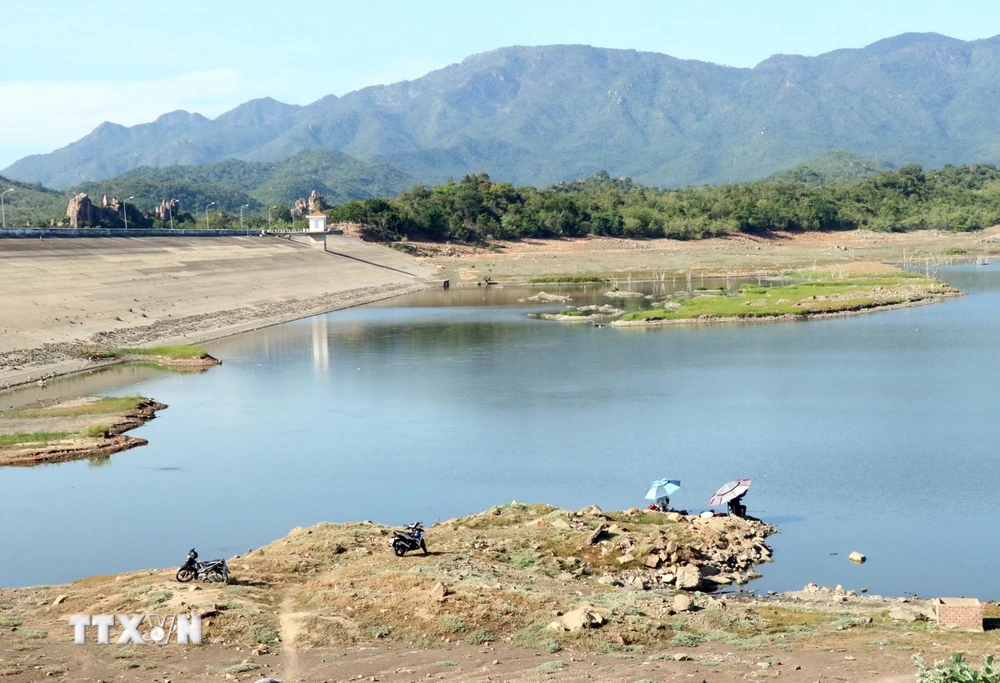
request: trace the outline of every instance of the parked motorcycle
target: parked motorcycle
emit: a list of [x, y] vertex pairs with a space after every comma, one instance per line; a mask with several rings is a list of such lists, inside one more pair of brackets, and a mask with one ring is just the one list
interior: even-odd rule
[[179, 582], [188, 582], [194, 579], [215, 582], [229, 583], [230, 579], [228, 568], [224, 559], [212, 560], [204, 563], [197, 561], [198, 555], [194, 548], [189, 551], [187, 559], [183, 566], [177, 571], [176, 578]]
[[389, 544], [396, 556], [403, 557], [406, 552], [421, 549], [425, 555], [428, 553], [424, 539], [425, 529], [423, 529], [420, 521], [404, 527], [404, 531], [393, 531], [393, 537]]

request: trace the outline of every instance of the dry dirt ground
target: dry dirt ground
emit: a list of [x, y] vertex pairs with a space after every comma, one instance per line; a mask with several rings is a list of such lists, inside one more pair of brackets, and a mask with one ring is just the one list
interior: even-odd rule
[[[883, 261], [923, 267], [958, 259], [1000, 254], [1000, 225], [981, 232], [951, 233], [928, 231], [889, 233], [862, 231], [799, 233], [778, 233], [767, 236], [739, 235], [692, 241], [681, 241], [664, 239], [636, 240], [597, 237], [560, 240], [529, 239], [518, 242], [498, 242], [490, 248], [480, 248], [411, 242], [427, 264], [438, 267], [455, 282], [477, 282], [488, 276], [499, 281], [519, 281], [556, 275], [609, 277], [644, 279], [688, 273], [718, 275], [794, 270], [859, 261]], [[954, 250], [964, 250], [966, 254], [953, 254]]]
[[57, 238], [42, 240], [0, 239], [0, 277], [3, 283], [3, 304], [0, 308], [0, 388], [94, 366], [77, 356], [82, 349], [194, 343], [409, 292], [428, 286], [437, 272], [396, 251], [345, 237], [330, 235], [327, 251], [277, 238], [247, 237], [203, 238]]
[[[728, 681], [774, 679], [790, 681], [913, 681], [912, 655], [921, 653], [931, 662], [961, 650], [975, 659], [1000, 647], [1000, 630], [981, 633], [940, 632], [932, 622], [897, 617], [893, 609], [926, 610], [926, 605], [817, 589], [772, 597], [733, 591], [723, 595], [675, 591], [668, 586], [643, 590], [620, 578], [663, 573], [663, 568], [651, 569], [640, 558], [663, 539], [676, 543], [680, 564], [717, 556], [719, 543], [766, 529], [740, 520], [679, 520], [640, 511], [560, 510], [546, 506], [513, 504], [432, 527], [427, 534], [430, 553], [395, 557], [387, 546], [390, 530], [369, 522], [292, 529], [289, 536], [230, 560], [235, 584], [178, 584], [171, 569], [93, 577], [62, 586], [0, 589], [0, 681], [255, 681], [267, 675], [286, 682], [363, 680], [388, 681]], [[205, 640], [203, 645], [121, 646], [96, 644], [74, 645], [67, 615], [82, 614], [204, 614]], [[572, 614], [594, 616], [589, 628], [570, 628]], [[636, 558], [620, 563], [622, 550]], [[689, 597], [695, 608], [677, 604]], [[112, 642], [122, 630], [111, 629]]]

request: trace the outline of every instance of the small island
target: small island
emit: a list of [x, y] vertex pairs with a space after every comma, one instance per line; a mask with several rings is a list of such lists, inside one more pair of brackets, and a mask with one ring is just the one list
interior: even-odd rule
[[220, 365], [222, 361], [210, 355], [201, 347], [188, 345], [175, 345], [171, 346], [106, 349], [100, 348], [88, 348], [81, 351], [78, 356], [97, 362], [146, 363], [177, 371], [202, 371], [213, 366]]
[[42, 402], [27, 407], [0, 413], [0, 466], [25, 466], [89, 458], [104, 458], [116, 453], [147, 444], [147, 440], [128, 436], [123, 433], [146, 423], [167, 406], [152, 399], [139, 396], [122, 397], [85, 397]]
[[[933, 303], [962, 295], [962, 291], [935, 279], [888, 265], [875, 263], [855, 263], [848, 269], [841, 267], [777, 276], [761, 277], [758, 284], [743, 284], [734, 289], [705, 287], [658, 297], [641, 310], [625, 312], [610, 305], [571, 307], [555, 313], [536, 314], [538, 318], [566, 322], [592, 322], [597, 325], [609, 324], [616, 327], [649, 327], [676, 324], [774, 322], [850, 315]], [[605, 295], [617, 298], [655, 298], [641, 292], [611, 290]]]

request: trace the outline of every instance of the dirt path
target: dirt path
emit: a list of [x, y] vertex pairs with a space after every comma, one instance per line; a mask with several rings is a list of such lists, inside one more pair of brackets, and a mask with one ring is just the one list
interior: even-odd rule
[[286, 595], [281, 602], [278, 611], [279, 630], [281, 643], [281, 669], [285, 678], [291, 681], [297, 681], [300, 677], [299, 653], [298, 639], [304, 632], [299, 621], [309, 613], [293, 611], [294, 598], [290, 595]]

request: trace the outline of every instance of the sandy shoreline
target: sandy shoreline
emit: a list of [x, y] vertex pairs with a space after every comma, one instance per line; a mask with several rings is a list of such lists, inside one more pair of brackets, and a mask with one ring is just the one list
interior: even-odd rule
[[215, 238], [74, 239], [40, 241], [0, 240], [0, 269], [5, 275], [4, 306], [0, 307], [0, 389], [117, 364], [119, 360], [92, 361], [80, 357], [86, 349], [198, 343], [416, 291], [431, 286], [436, 271], [391, 250], [353, 240], [336, 245], [344, 257], [276, 238]]

